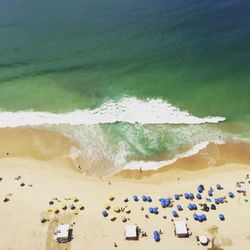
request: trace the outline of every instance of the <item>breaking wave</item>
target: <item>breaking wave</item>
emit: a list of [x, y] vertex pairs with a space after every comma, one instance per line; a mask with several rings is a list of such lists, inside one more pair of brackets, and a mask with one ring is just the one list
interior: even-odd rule
[[93, 109], [76, 110], [71, 112], [65, 113], [35, 112], [37, 111], [0, 112], [0, 128], [9, 127], [32, 126], [45, 125], [47, 124], [52, 125], [66, 124], [71, 125], [90, 125], [110, 123], [121, 122], [147, 124], [193, 124], [216, 123], [226, 120], [224, 117], [204, 117], [202, 118], [194, 116], [185, 111], [182, 111], [167, 102], [160, 99], [153, 99], [141, 100], [134, 97], [126, 97], [117, 102], [111, 101], [104, 102], [100, 107]]

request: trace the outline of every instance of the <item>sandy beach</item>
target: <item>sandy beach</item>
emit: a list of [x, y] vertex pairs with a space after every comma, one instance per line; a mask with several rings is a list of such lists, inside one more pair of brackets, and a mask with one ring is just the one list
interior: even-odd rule
[[[235, 249], [248, 249], [250, 242], [250, 225], [246, 222], [250, 220], [249, 207], [249, 199], [250, 185], [245, 177], [250, 173], [249, 148], [234, 150], [242, 145], [226, 146], [217, 149], [217, 155], [221, 160], [209, 167], [206, 163], [212, 159], [204, 156], [214, 151], [214, 145], [197, 155], [187, 159], [182, 159], [173, 166], [169, 166], [158, 171], [123, 171], [112, 177], [99, 178], [87, 177], [76, 168], [71, 163], [58, 148], [54, 149], [58, 156], [44, 157], [39, 153], [29, 156], [24, 152], [30, 148], [21, 148], [10, 139], [1, 144], [0, 175], [2, 179], [0, 193], [2, 205], [0, 207], [1, 218], [0, 231], [5, 235], [1, 239], [1, 249], [25, 250], [32, 249], [70, 249], [74, 250], [87, 249], [115, 249], [114, 244], [117, 243], [117, 249]], [[182, 196], [179, 201], [173, 200], [173, 207], [162, 209], [158, 197], [171, 197], [175, 194], [182, 194], [186, 192], [197, 193], [198, 184], [204, 184], [205, 190], [202, 200], [193, 199], [192, 203], [196, 203], [198, 207], [197, 213], [201, 212], [198, 204], [206, 202], [207, 190], [212, 186], [215, 190], [214, 197], [227, 196], [227, 203], [218, 205], [216, 210], [210, 210], [206, 215], [208, 220], [201, 223], [193, 219], [193, 211], [189, 211], [187, 205], [191, 202]], [[54, 231], [56, 226], [61, 223], [70, 223], [73, 228], [73, 238], [71, 242], [66, 244], [57, 244], [54, 239]], [[147, 237], [140, 237], [138, 241], [125, 241], [124, 236], [125, 224], [135, 224], [143, 231], [147, 233]], [[172, 220], [185, 220], [192, 234], [189, 238], [178, 239], [174, 234], [174, 227]], [[205, 235], [213, 241], [206, 247], [198, 245], [195, 237], [199, 235]], [[236, 181], [245, 181], [246, 197], [236, 192]], [[178, 203], [184, 208], [179, 214], [179, 218], [173, 218], [172, 213]], [[153, 238], [153, 230], [162, 230], [161, 241], [156, 243]], [[126, 206], [132, 211], [128, 214], [124, 212], [116, 213], [112, 210], [117, 207], [122, 208]], [[159, 215], [150, 214], [148, 208], [154, 206], [159, 207]], [[153, 198], [151, 203], [141, 201], [141, 195], [149, 195]], [[111, 205], [106, 218], [101, 215], [105, 204]], [[218, 216], [222, 212], [225, 216], [225, 221], [220, 221]], [[216, 190], [215, 185], [220, 183], [224, 190]], [[235, 198], [228, 198], [228, 191], [235, 194]], [[129, 219], [126, 223], [122, 223], [122, 215]], [[133, 201], [133, 195], [140, 197], [138, 202]], [[112, 201], [108, 200], [110, 195], [116, 198]], [[80, 201], [74, 202], [72, 197], [77, 197]], [[130, 200], [126, 203], [122, 200], [126, 197]], [[110, 220], [114, 215], [118, 219], [114, 221]], [[75, 207], [74, 211], [70, 207], [73, 203]], [[41, 223], [43, 217], [47, 222]], [[8, 197], [8, 202], [2, 201]], [[61, 208], [66, 205], [66, 210]], [[59, 213], [54, 213], [57, 208]], [[51, 200], [54, 204], [50, 205]]]

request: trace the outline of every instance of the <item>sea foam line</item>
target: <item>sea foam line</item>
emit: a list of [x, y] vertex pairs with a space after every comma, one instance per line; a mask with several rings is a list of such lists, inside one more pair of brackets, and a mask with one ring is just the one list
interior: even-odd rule
[[0, 112], [0, 128], [9, 127], [32, 126], [49, 124], [52, 125], [66, 124], [73, 125], [90, 125], [108, 123], [122, 122], [146, 124], [192, 124], [217, 123], [225, 120], [225, 117], [206, 117], [202, 118], [194, 116], [185, 111], [182, 111], [167, 102], [160, 99], [153, 99], [141, 100], [134, 97], [122, 98], [119, 102], [109, 101], [103, 103], [100, 107], [93, 109], [76, 110], [68, 113], [59, 113], [41, 112], [29, 111], [7, 112]]
[[197, 144], [187, 151], [183, 153], [179, 154], [178, 154], [173, 158], [169, 160], [159, 161], [132, 161], [126, 164], [123, 169], [128, 169], [132, 170], [141, 169], [145, 171], [146, 170], [157, 170], [165, 166], [170, 165], [174, 163], [178, 160], [180, 159], [189, 157], [199, 153], [200, 151], [204, 149], [211, 143], [220, 144], [224, 144], [224, 141], [222, 140], [215, 140], [211, 141], [205, 141], [198, 144]]

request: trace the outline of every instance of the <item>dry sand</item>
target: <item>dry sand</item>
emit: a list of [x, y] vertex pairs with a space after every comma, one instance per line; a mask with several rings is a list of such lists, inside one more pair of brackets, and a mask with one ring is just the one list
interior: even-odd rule
[[[0, 183], [0, 212], [1, 216], [0, 231], [0, 250], [18, 250], [63, 249], [82, 250], [115, 249], [114, 242], [118, 245], [117, 249], [174, 249], [179, 250], [194, 249], [250, 249], [250, 184], [246, 183], [247, 196], [236, 193], [235, 181], [246, 181], [246, 175], [250, 173], [250, 166], [249, 151], [234, 150], [242, 145], [220, 147], [220, 157], [216, 164], [208, 164], [212, 158], [203, 156], [214, 150], [215, 145], [200, 154], [189, 159], [184, 159], [171, 166], [155, 172], [126, 171], [109, 178], [89, 178], [75, 169], [67, 158], [61, 145], [60, 151], [51, 153], [51, 157], [44, 157], [40, 152], [33, 152], [32, 159], [26, 151], [33, 150], [31, 145], [26, 144], [22, 149], [7, 138], [5, 144], [1, 139], [0, 148], [1, 152], [0, 167], [0, 175], [3, 179]], [[208, 220], [202, 223], [194, 221], [192, 217], [193, 213], [187, 209], [188, 201], [183, 198], [179, 201], [174, 201], [174, 207], [178, 204], [183, 205], [184, 211], [180, 212], [178, 220], [186, 220], [192, 234], [189, 238], [179, 239], [174, 236], [174, 229], [171, 212], [173, 208], [162, 209], [158, 200], [160, 196], [169, 197], [176, 193], [192, 192], [196, 193], [196, 186], [202, 183], [207, 189], [219, 183], [225, 188], [220, 191], [215, 191], [216, 196], [226, 196], [230, 190], [237, 196], [233, 199], [227, 198], [228, 202], [217, 206], [217, 210], [206, 213]], [[54, 227], [60, 223], [70, 223], [73, 227], [73, 240], [67, 244], [57, 244], [54, 240], [53, 235]], [[149, 235], [136, 241], [124, 241], [124, 234], [125, 224], [121, 220], [121, 216], [125, 216], [130, 219], [126, 224], [136, 224]], [[206, 235], [213, 240], [214, 248], [210, 242], [208, 247], [198, 246], [196, 239], [196, 235]], [[117, 214], [112, 211], [116, 207], [123, 207], [127, 205], [131, 210], [131, 214], [121, 213]], [[153, 231], [162, 229], [161, 241], [157, 243], [153, 241]], [[76, 195], [80, 200], [75, 203], [76, 209], [72, 210], [68, 207], [74, 201], [65, 199]], [[109, 204], [111, 209], [107, 218], [102, 217], [101, 213], [104, 208], [104, 204]], [[159, 215], [152, 215], [148, 213], [149, 206], [159, 206]], [[152, 196], [152, 203], [142, 202], [140, 197], [145, 194]], [[225, 214], [226, 221], [219, 221], [218, 216], [221, 212]], [[131, 197], [135, 194], [139, 196], [140, 202], [134, 202]], [[47, 210], [52, 208], [59, 208], [59, 215]], [[49, 201], [56, 197], [62, 202], [54, 201], [54, 205], [49, 205]], [[43, 224], [39, 221], [42, 216], [50, 220]], [[115, 201], [108, 201], [109, 195], [115, 195]], [[127, 203], [123, 202], [124, 195], [130, 199]], [[68, 205], [67, 211], [61, 208], [64, 203]], [[112, 216], [116, 216], [117, 220], [113, 222], [109, 221]], [[81, 203], [85, 207], [84, 211], [79, 210]], [[7, 203], [2, 202], [5, 197], [10, 198]], [[194, 203], [203, 203], [195, 199]], [[145, 214], [149, 214], [149, 219], [145, 218]], [[14, 179], [18, 176], [22, 177], [18, 180]], [[145, 211], [140, 211], [143, 205]], [[168, 219], [162, 219], [165, 214]], [[23, 182], [25, 186], [19, 186]]]

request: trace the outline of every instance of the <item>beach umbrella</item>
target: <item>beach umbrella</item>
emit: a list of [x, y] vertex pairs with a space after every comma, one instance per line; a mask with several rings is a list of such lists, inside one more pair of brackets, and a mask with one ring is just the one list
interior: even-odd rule
[[75, 210], [75, 205], [73, 204], [70, 205], [71, 210]]
[[149, 211], [151, 214], [154, 213], [154, 209], [151, 207], [149, 207]]
[[225, 218], [223, 214], [219, 214], [219, 219], [223, 221], [225, 220]]
[[197, 199], [202, 199], [202, 197], [200, 193], [197, 193], [196, 196]]
[[173, 209], [172, 214], [174, 217], [178, 217], [178, 213], [174, 210]]
[[152, 198], [149, 196], [146, 197], [148, 202], [152, 202]]
[[133, 197], [133, 200], [137, 202], [138, 201], [140, 200], [138, 198], [135, 194]]
[[216, 198], [214, 200], [217, 205], [220, 203], [220, 199]]
[[60, 213], [60, 210], [57, 208], [55, 208], [54, 213], [56, 214]]
[[82, 205], [80, 205], [79, 209], [82, 210], [84, 210], [85, 207]]
[[54, 201], [50, 200], [49, 203], [49, 205], [53, 205], [54, 203]]
[[128, 215], [131, 211], [127, 206], [125, 209], [125, 211]]
[[147, 201], [147, 197], [144, 195], [143, 194], [142, 199], [145, 203]]
[[177, 209], [180, 211], [184, 210], [183, 209], [181, 205], [177, 205]]
[[105, 210], [103, 210], [102, 213], [103, 217], [107, 217], [108, 215], [107, 211]]
[[199, 214], [197, 218], [199, 222], [202, 222], [203, 220], [202, 216], [200, 215]]
[[158, 209], [159, 208], [155, 207], [154, 206], [153, 211], [154, 214], [158, 214], [159, 212], [158, 213]]
[[202, 185], [200, 185], [197, 187], [197, 191], [200, 193], [202, 193], [204, 190], [204, 186]]
[[228, 194], [230, 198], [234, 198], [234, 194], [231, 192], [228, 193]]
[[210, 197], [214, 195], [213, 194], [212, 190], [208, 190], [208, 194]]
[[174, 197], [176, 200], [180, 200], [178, 199], [180, 198], [178, 194], [175, 194]]
[[224, 203], [224, 199], [225, 198], [222, 197], [218, 198], [220, 203]]
[[166, 208], [168, 206], [165, 199], [161, 199], [161, 204], [162, 208]]
[[154, 231], [154, 240], [157, 242], [161, 241], [160, 240], [160, 235], [158, 231]]
[[110, 195], [109, 198], [110, 201], [112, 201], [116, 198], [114, 196]]
[[205, 214], [202, 214], [201, 217], [203, 221], [206, 221], [207, 219]]
[[215, 204], [211, 204], [211, 208], [212, 210], [216, 210], [216, 208]]
[[123, 201], [126, 202], [128, 202], [129, 201], [127, 197], [124, 197]]
[[189, 197], [191, 200], [194, 199], [194, 194], [193, 193], [189, 193]]
[[192, 204], [188, 204], [188, 208], [189, 210], [193, 210], [193, 208]]
[[198, 216], [195, 212], [193, 215], [194, 220], [198, 221], [196, 220], [198, 220]]
[[191, 198], [190, 197], [188, 193], [184, 193], [184, 197], [187, 199]]
[[66, 204], [62, 204], [62, 209], [65, 210], [67, 209], [67, 205]]
[[107, 211], [108, 210], [110, 209], [110, 205], [106, 204], [105, 203], [104, 207]]
[[78, 202], [79, 200], [79, 198], [75, 196], [74, 196], [70, 198], [72, 199], [70, 200], [73, 200], [73, 202]]
[[197, 208], [196, 204], [192, 204], [193, 209], [196, 210], [197, 210]]
[[114, 212], [119, 213], [121, 212], [119, 211], [121, 211], [119, 207], [115, 207], [117, 208], [114, 208]]
[[223, 189], [221, 188], [223, 187], [219, 184], [216, 184], [216, 188], [219, 190]]

